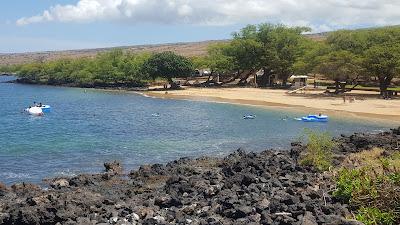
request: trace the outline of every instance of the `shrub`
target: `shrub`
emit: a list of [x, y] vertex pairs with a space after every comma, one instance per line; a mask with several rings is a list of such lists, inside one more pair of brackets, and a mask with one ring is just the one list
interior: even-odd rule
[[301, 158], [300, 163], [301, 165], [312, 166], [320, 171], [325, 171], [329, 169], [332, 165], [332, 149], [336, 144], [328, 133], [324, 132], [320, 133], [307, 129], [304, 131], [307, 138], [307, 146], [305, 154]]
[[343, 202], [348, 203], [358, 195], [362, 192], [367, 192], [368, 194], [375, 195], [376, 190], [373, 190], [374, 186], [372, 184], [372, 180], [364, 173], [367, 172], [363, 169], [350, 169], [344, 168], [339, 171], [336, 182], [336, 189], [332, 195], [337, 198]]
[[398, 152], [389, 156], [383, 154], [384, 150], [379, 150], [375, 149], [369, 153], [365, 151], [351, 156], [354, 163], [359, 159], [364, 159], [365, 163], [359, 163], [360, 167], [352, 169], [344, 168], [340, 169], [336, 176], [336, 189], [332, 195], [344, 203], [349, 203], [353, 209], [358, 209], [358, 213], [356, 219], [368, 225], [385, 225], [400, 224], [400, 174], [399, 170], [400, 158]]
[[376, 208], [370, 207], [362, 207], [358, 212], [357, 216], [356, 214], [356, 219], [361, 222], [362, 222], [366, 225], [395, 225], [396, 223], [395, 215], [391, 212], [383, 212], [380, 210]]

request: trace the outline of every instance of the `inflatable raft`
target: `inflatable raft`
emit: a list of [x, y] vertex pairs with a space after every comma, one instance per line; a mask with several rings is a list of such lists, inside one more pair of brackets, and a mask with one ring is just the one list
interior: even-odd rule
[[43, 113], [49, 113], [51, 111], [51, 107], [48, 105], [42, 105], [40, 108], [42, 109]]
[[309, 116], [301, 117], [301, 121], [308, 122], [328, 122], [328, 116], [326, 115], [307, 115]]
[[41, 107], [29, 107], [31, 108], [27, 108], [26, 111], [31, 115], [36, 116], [40, 116], [44, 115], [43, 111]]
[[245, 115], [244, 114], [243, 119], [254, 119], [257, 117], [254, 115]]

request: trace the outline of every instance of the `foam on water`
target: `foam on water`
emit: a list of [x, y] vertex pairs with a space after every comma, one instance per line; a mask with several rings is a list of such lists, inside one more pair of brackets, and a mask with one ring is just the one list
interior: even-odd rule
[[2, 172], [1, 174], [0, 172], [0, 177], [4, 177], [6, 179], [25, 179], [32, 178], [32, 175], [26, 173], [22, 173], [6, 172]]

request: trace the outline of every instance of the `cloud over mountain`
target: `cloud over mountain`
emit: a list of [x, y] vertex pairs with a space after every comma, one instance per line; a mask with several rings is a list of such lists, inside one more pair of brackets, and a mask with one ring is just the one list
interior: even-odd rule
[[22, 25], [44, 22], [68, 22], [85, 23], [99, 21], [109, 21], [127, 23], [183, 24], [206, 25], [223, 25], [241, 23], [249, 23], [263, 21], [280, 22], [292, 25], [305, 25], [321, 31], [339, 27], [358, 25], [388, 25], [400, 23], [400, 0], [366, 0], [362, 1], [356, 0], [264, 0], [80, 0], [74, 5], [56, 5], [35, 16], [21, 18], [15, 23]]

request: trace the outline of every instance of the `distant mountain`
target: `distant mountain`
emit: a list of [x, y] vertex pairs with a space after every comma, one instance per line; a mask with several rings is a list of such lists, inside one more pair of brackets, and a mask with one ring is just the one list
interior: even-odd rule
[[164, 44], [145, 45], [125, 46], [105, 48], [87, 49], [76, 50], [54, 51], [34, 52], [22, 53], [18, 53], [0, 54], [0, 65], [6, 65], [26, 63], [37, 61], [45, 61], [63, 58], [91, 57], [99, 53], [109, 51], [113, 49], [119, 48], [125, 51], [134, 52], [155, 52], [172, 51], [187, 57], [194, 56], [199, 56], [207, 54], [207, 47], [211, 44], [225, 42], [228, 40], [209, 40], [211, 41], [193, 42], [172, 43]]
[[[90, 57], [94, 56], [99, 53], [109, 51], [113, 49], [120, 48], [126, 51], [133, 52], [155, 52], [172, 51], [187, 57], [194, 56], [201, 56], [207, 54], [207, 48], [210, 44], [226, 42], [229, 40], [209, 40], [211, 41], [193, 42], [169, 43], [165, 44], [143, 45], [127, 46], [113, 47], [107, 48], [85, 49], [75, 50], [53, 51], [36, 52], [18, 53], [0, 54], [0, 65], [7, 65], [27, 63], [37, 61], [44, 61], [53, 60], [61, 58], [67, 58]], [[305, 36], [315, 40], [324, 40], [328, 33], [319, 33], [315, 34], [306, 34]]]
[[[109, 51], [118, 48], [131, 52], [155, 52], [172, 51], [187, 57], [194, 56], [201, 56], [207, 54], [207, 49], [210, 44], [226, 42], [230, 40], [208, 40], [210, 41], [192, 42], [170, 43], [165, 44], [143, 45], [127, 46], [103, 48], [74, 50], [56, 51], [33, 52], [21, 53], [0, 53], [0, 65], [9, 65], [33, 62], [36, 61], [45, 61], [64, 58], [92, 57], [99, 53]], [[331, 32], [320, 32], [322, 33], [305, 34], [305, 36], [313, 40], [324, 41]], [[393, 27], [400, 28], [400, 25], [395, 25], [393, 26], [373, 27], [361, 28], [356, 30], [375, 29], [379, 29]]]

